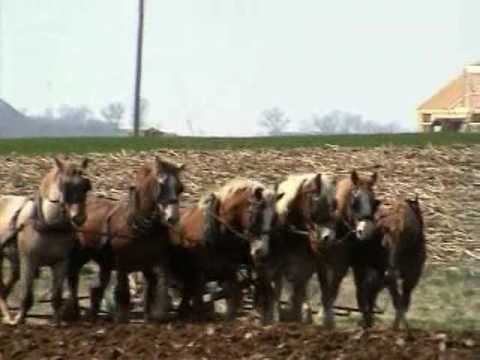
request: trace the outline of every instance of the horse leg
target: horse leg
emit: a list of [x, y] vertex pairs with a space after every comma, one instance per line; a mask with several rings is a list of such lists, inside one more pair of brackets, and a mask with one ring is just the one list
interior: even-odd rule
[[147, 323], [152, 320], [151, 313], [152, 305], [155, 299], [155, 290], [157, 283], [157, 278], [154, 272], [151, 269], [142, 271], [144, 278], [145, 283], [144, 286], [144, 319]]
[[5, 286], [3, 282], [3, 275], [2, 271], [3, 263], [3, 257], [0, 252], [0, 310], [2, 317], [2, 322], [6, 324], [11, 324], [12, 320], [9, 312], [5, 294]]
[[86, 262], [86, 259], [77, 257], [78, 256], [74, 255], [70, 257], [67, 276], [67, 281], [69, 292], [69, 296], [65, 304], [62, 312], [62, 316], [63, 320], [70, 321], [75, 321], [79, 319], [80, 315], [80, 310], [78, 296], [78, 292], [80, 272], [81, 269]]
[[117, 282], [114, 293], [116, 309], [115, 320], [118, 323], [127, 323], [129, 319], [130, 301], [130, 294], [128, 276], [128, 272], [118, 270], [117, 273]]
[[256, 305], [260, 308], [262, 324], [264, 325], [268, 325], [274, 322], [274, 305], [275, 301], [274, 296], [274, 289], [270, 281], [261, 279], [255, 288]]
[[227, 305], [226, 318], [227, 321], [231, 321], [235, 319], [238, 313], [238, 311], [242, 301], [242, 290], [238, 282], [234, 276], [229, 281], [224, 282], [224, 289], [226, 290], [227, 296], [226, 301]]
[[306, 298], [306, 288], [307, 284], [305, 279], [293, 279], [293, 287], [292, 292], [290, 295], [290, 301], [291, 307], [289, 317], [289, 321], [302, 322], [302, 311]]
[[[20, 264], [18, 256], [18, 254], [15, 254], [7, 258], [10, 260], [11, 271], [10, 276], [8, 280], [5, 285], [4, 294], [6, 300], [20, 278]], [[2, 266], [3, 268], [3, 263]]]
[[392, 326], [394, 330], [398, 330], [402, 319], [404, 315], [403, 316], [404, 311], [402, 305], [402, 298], [399, 291], [398, 282], [398, 278], [395, 276], [391, 277], [388, 277], [388, 287], [392, 300], [395, 310], [395, 318]]
[[368, 282], [367, 271], [364, 267], [354, 266], [353, 271], [357, 304], [362, 315], [363, 319], [361, 323], [361, 327], [368, 328], [373, 325], [373, 314], [369, 306], [369, 299], [371, 295], [371, 290]]
[[97, 282], [91, 287], [90, 292], [90, 307], [89, 316], [92, 321], [95, 321], [98, 315], [99, 309], [100, 311], [101, 302], [104, 296], [105, 289], [107, 288], [110, 281], [111, 275], [111, 270], [104, 266], [100, 265]]
[[194, 296], [193, 286], [190, 282], [186, 282], [183, 284], [183, 288], [181, 292], [181, 300], [178, 309], [178, 313], [180, 317], [187, 317], [189, 313], [190, 313], [192, 308], [191, 306], [191, 302]]
[[68, 270], [68, 260], [67, 260], [56, 263], [52, 268], [52, 306], [54, 314], [53, 315], [53, 322], [55, 326], [60, 326], [61, 322], [61, 310], [62, 304], [63, 286]]
[[272, 279], [272, 274], [265, 270], [257, 270], [258, 276], [258, 280], [255, 289], [255, 304], [260, 308], [262, 323], [264, 325], [268, 325], [274, 322], [279, 322], [279, 312], [278, 305], [279, 301], [278, 288], [282, 285], [278, 279], [279, 278], [275, 273]]
[[24, 323], [26, 316], [28, 312], [31, 308], [33, 304], [34, 300], [34, 281], [36, 277], [38, 270], [38, 266], [29, 259], [25, 258], [20, 260], [21, 276], [22, 284], [20, 309], [12, 323], [12, 324], [16, 325]]
[[143, 272], [146, 281], [145, 294], [145, 321], [162, 321], [166, 319], [170, 303], [170, 298], [168, 293], [167, 276], [166, 272], [160, 267], [156, 267], [152, 270], [148, 270]]
[[334, 273], [333, 268], [326, 265], [321, 265], [317, 271], [317, 275], [320, 287], [321, 293], [321, 300], [323, 308], [323, 324], [325, 328], [330, 329], [335, 329], [335, 315], [333, 306], [336, 299], [336, 295], [333, 290], [334, 277]]

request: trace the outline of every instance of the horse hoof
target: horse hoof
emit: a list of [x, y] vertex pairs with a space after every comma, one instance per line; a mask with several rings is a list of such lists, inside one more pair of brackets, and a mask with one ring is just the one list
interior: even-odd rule
[[12, 320], [11, 319], [10, 325], [16, 326], [21, 325], [25, 323], [25, 317], [18, 316], [16, 317]]
[[2, 320], [2, 324], [7, 325], [16, 325], [13, 319], [9, 318], [3, 318]]
[[115, 323], [118, 324], [127, 324], [129, 323], [129, 319], [128, 316], [124, 315], [117, 315], [115, 318]]
[[63, 321], [75, 321], [79, 319], [80, 317], [80, 311], [79, 306], [75, 301], [71, 300], [67, 300], [60, 310], [60, 316]]

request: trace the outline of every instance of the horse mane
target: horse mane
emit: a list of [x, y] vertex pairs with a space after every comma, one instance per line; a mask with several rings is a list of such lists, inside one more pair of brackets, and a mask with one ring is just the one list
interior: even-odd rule
[[342, 179], [338, 181], [336, 189], [337, 211], [336, 209], [337, 217], [343, 217], [347, 210], [349, 194], [350, 194], [353, 188], [353, 183], [349, 177]]
[[290, 175], [283, 181], [278, 185], [277, 190], [277, 194], [283, 194], [283, 196], [276, 204], [276, 210], [278, 215], [282, 218], [284, 218], [288, 212], [291, 204], [296, 198], [302, 188], [304, 183], [314, 178], [315, 174], [311, 173], [306, 174], [300, 174]]
[[[341, 217], [347, 215], [348, 201], [352, 190], [354, 186], [353, 181], [352, 183], [351, 175], [348, 176], [338, 181], [336, 188], [337, 212], [336, 210], [337, 217]], [[372, 186], [372, 182], [367, 177], [363, 176], [358, 176], [358, 186], [361, 187], [367, 186]]]
[[[282, 182], [278, 185], [277, 192], [279, 194], [283, 194], [283, 196], [276, 204], [276, 210], [279, 216], [282, 218], [286, 216], [292, 203], [297, 197], [299, 193], [305, 185], [311, 183], [319, 173], [305, 173], [303, 174], [298, 174], [290, 175]], [[322, 175], [321, 177], [322, 185], [321, 194], [334, 197], [335, 193], [336, 178], [331, 175]]]
[[[171, 174], [178, 174], [182, 169], [182, 167], [170, 161], [162, 159], [163, 160], [158, 160], [159, 164], [160, 165], [163, 172]], [[142, 178], [150, 176], [153, 172], [154, 170], [155, 164], [145, 163], [137, 170], [137, 178]]]
[[[264, 194], [267, 189], [265, 185], [257, 181], [248, 179], [241, 178], [237, 178], [227, 182], [219, 189], [213, 193], [220, 202], [221, 203], [229, 198], [233, 195], [241, 191], [253, 191], [258, 188], [264, 189]], [[212, 192], [210, 192], [209, 192], [200, 199], [198, 203], [198, 207], [203, 208], [207, 205]], [[272, 193], [273, 197], [273, 192], [269, 191]]]

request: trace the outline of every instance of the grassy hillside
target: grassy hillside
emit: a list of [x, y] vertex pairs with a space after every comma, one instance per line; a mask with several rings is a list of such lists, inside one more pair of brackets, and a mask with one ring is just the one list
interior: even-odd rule
[[385, 134], [363, 135], [299, 136], [271, 137], [233, 138], [213, 137], [175, 137], [141, 138], [120, 137], [104, 138], [54, 138], [4, 139], [0, 140], [0, 154], [9, 154], [13, 153], [28, 155], [32, 154], [57, 153], [113, 152], [123, 150], [131, 150], [136, 151], [157, 149], [161, 148], [206, 150], [219, 149], [253, 149], [258, 148], [285, 149], [299, 147], [319, 147], [331, 145], [357, 147], [374, 147], [386, 145], [423, 146], [431, 144], [436, 146], [458, 144], [480, 144], [480, 133], [436, 133], [434, 134]]

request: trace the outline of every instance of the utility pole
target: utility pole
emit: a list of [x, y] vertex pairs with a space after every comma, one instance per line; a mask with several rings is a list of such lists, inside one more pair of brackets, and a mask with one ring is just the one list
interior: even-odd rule
[[141, 86], [142, 64], [143, 37], [144, 19], [144, 0], [138, 0], [139, 9], [138, 10], [138, 23], [137, 40], [136, 63], [135, 83], [134, 104], [134, 118], [133, 120], [134, 136], [139, 136], [141, 113], [140, 115]]

